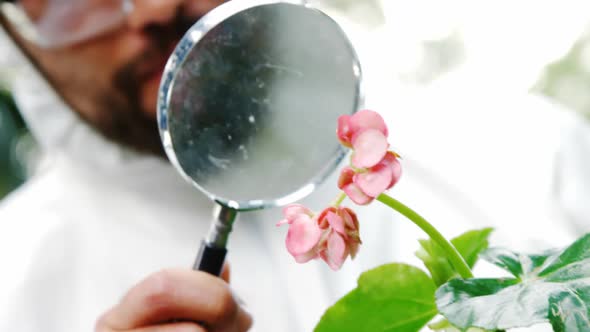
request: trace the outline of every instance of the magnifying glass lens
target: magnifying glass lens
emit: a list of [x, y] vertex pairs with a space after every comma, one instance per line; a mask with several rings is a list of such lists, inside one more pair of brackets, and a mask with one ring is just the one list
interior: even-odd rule
[[269, 0], [266, 4], [243, 1], [230, 1], [210, 12], [187, 32], [167, 64], [160, 88], [158, 115], [161, 135], [168, 157], [187, 180], [221, 206], [198, 256], [195, 268], [215, 274], [219, 273], [226, 253], [225, 247], [237, 210], [246, 210], [288, 204], [307, 195], [334, 170], [344, 153], [335, 136], [337, 119], [341, 114], [353, 114], [360, 105], [360, 71], [356, 54], [341, 28], [322, 12], [305, 6]]
[[254, 7], [228, 18], [208, 31], [185, 57], [176, 74], [170, 96], [168, 125], [174, 154], [181, 169], [202, 190], [222, 203], [237, 202], [241, 205], [252, 206], [254, 202], [272, 202], [303, 190], [308, 184], [316, 182], [333, 167], [342, 152], [334, 136], [338, 115], [354, 113], [359, 102], [358, 69], [354, 51], [337, 24], [319, 11], [296, 5], [282, 3], [278, 4]]

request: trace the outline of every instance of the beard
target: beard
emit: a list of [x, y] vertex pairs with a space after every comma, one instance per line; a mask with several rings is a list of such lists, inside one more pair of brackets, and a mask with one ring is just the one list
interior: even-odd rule
[[166, 25], [152, 25], [145, 28], [145, 34], [151, 40], [149, 48], [139, 56], [119, 68], [113, 76], [113, 88], [108, 91], [103, 91], [97, 94], [95, 103], [101, 110], [95, 119], [86, 119], [102, 134], [109, 139], [140, 152], [151, 154], [165, 158], [165, 153], [161, 142], [156, 118], [152, 116], [142, 108], [140, 97], [141, 83], [156, 70], [161, 70], [162, 63], [170, 55], [166, 53], [198, 19], [194, 17], [184, 17], [179, 9], [174, 20]]

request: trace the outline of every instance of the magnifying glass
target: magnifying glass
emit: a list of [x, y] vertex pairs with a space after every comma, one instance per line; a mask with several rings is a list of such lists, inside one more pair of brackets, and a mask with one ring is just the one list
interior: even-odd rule
[[193, 269], [220, 275], [226, 253], [226, 246], [237, 212], [284, 205], [300, 199], [307, 195], [331, 173], [345, 154], [335, 138], [335, 131], [338, 115], [356, 113], [361, 101], [361, 70], [355, 51], [345, 34], [335, 21], [319, 10], [306, 5], [287, 1], [240, 1], [227, 2], [202, 17], [184, 36], [167, 62], [160, 86], [158, 105], [158, 120], [161, 137], [168, 158], [186, 180], [218, 204], [209, 233], [202, 244]]

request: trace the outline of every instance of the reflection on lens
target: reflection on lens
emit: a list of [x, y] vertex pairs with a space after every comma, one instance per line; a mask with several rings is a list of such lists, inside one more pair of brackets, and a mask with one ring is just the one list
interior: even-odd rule
[[354, 113], [358, 108], [360, 71], [355, 53], [346, 37], [336, 23], [319, 11], [298, 5], [280, 3], [249, 8], [212, 27], [194, 45], [190, 38], [194, 33], [189, 31], [175, 52], [175, 57], [167, 67], [171, 76], [165, 77], [161, 99], [167, 101], [164, 107], [160, 106], [160, 122], [164, 138], [170, 137], [169, 154], [183, 173], [198, 187], [220, 202], [235, 201], [250, 205], [254, 202], [270, 202], [297, 192], [310, 183], [317, 183], [331, 171], [343, 153], [335, 137], [338, 115]]

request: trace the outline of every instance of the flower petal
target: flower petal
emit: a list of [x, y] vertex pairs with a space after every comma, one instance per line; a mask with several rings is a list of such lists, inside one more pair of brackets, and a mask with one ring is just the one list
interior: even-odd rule
[[306, 215], [312, 218], [313, 213], [310, 209], [300, 204], [291, 204], [286, 206], [283, 210], [284, 219], [277, 222], [276, 226], [280, 226], [286, 224], [290, 224], [301, 215]]
[[351, 167], [347, 166], [345, 166], [341, 171], [338, 181], [338, 188], [342, 190], [345, 187], [353, 183], [353, 178], [356, 173], [355, 172]]
[[367, 168], [372, 167], [381, 161], [386, 154], [389, 146], [387, 139], [381, 131], [374, 129], [366, 129], [353, 137], [352, 143], [354, 151], [352, 159], [352, 164], [358, 168]]
[[346, 233], [344, 221], [342, 217], [335, 213], [331, 211], [327, 213], [326, 218], [328, 221], [331, 228], [337, 232], [342, 235], [345, 235]]
[[388, 151], [388, 152], [384, 158], [381, 163], [385, 165], [390, 169], [390, 173], [392, 174], [392, 177], [390, 182], [387, 188], [388, 189], [394, 186], [399, 180], [401, 176], [402, 172], [401, 164], [399, 160], [394, 152]]
[[313, 259], [315, 259], [319, 257], [319, 255], [315, 250], [311, 250], [307, 252], [300, 255], [293, 255], [294, 258], [297, 263], [305, 263]]
[[392, 170], [392, 180], [388, 188], [388, 189], [392, 187], [398, 182], [401, 177], [402, 171], [401, 164], [397, 158], [391, 166], [390, 166]]
[[350, 241], [348, 248], [349, 248], [350, 255], [351, 259], [354, 259], [356, 256], [359, 250], [361, 242], [360, 241]]
[[356, 184], [352, 183], [342, 188], [341, 188], [353, 202], [359, 205], [366, 205], [370, 203], [374, 198], [367, 195], [356, 185]]
[[320, 212], [317, 216], [317, 223], [321, 230], [328, 228], [330, 225], [327, 216], [330, 213], [336, 213], [336, 208], [332, 206], [329, 206]]
[[354, 230], [358, 231], [359, 227], [358, 217], [357, 216], [355, 212], [349, 208], [343, 207], [340, 209], [340, 213], [344, 221], [346, 229], [349, 230]]
[[374, 111], [368, 110], [361, 110], [353, 115], [349, 121], [350, 132], [351, 131], [353, 135], [358, 131], [366, 129], [375, 129], [381, 132], [386, 138], [388, 135], [388, 130], [386, 125], [383, 119], [380, 114]]
[[315, 247], [320, 238], [322, 233], [315, 220], [306, 216], [301, 216], [293, 221], [290, 226], [286, 239], [286, 246], [289, 253], [294, 256], [298, 256], [305, 255]]
[[322, 252], [321, 256], [331, 269], [336, 271], [341, 267], [349, 253], [346, 243], [342, 237], [338, 233], [332, 232], [329, 237], [326, 250]]
[[281, 226], [285, 224], [289, 224], [290, 222], [291, 221], [287, 219], [283, 219], [278, 222], [276, 224], [277, 228], [279, 226]]
[[351, 139], [353, 134], [351, 130], [350, 123], [351, 116], [349, 115], [343, 115], [338, 118], [338, 120], [337, 135], [340, 142], [345, 146], [350, 148], [352, 147], [351, 143]]
[[300, 204], [291, 204], [283, 208], [283, 214], [285, 218], [285, 219], [289, 219], [291, 220], [297, 218], [299, 215], [304, 214], [309, 216], [313, 216], [313, 212], [308, 208]]
[[387, 189], [392, 180], [392, 172], [391, 168], [387, 165], [381, 163], [363, 173], [358, 173], [354, 176], [353, 181], [365, 194], [371, 197], [376, 197], [380, 194]]

